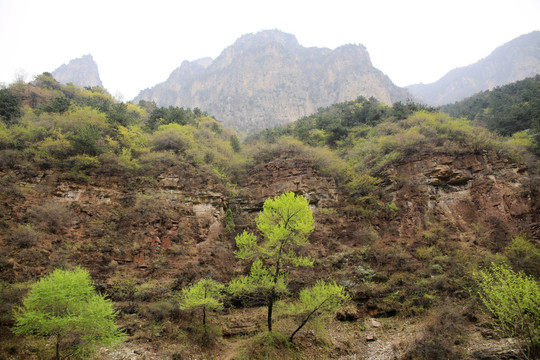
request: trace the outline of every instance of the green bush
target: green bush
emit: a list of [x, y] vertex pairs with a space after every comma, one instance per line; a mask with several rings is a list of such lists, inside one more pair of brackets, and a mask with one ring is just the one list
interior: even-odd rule
[[525, 236], [519, 235], [512, 239], [511, 243], [507, 246], [504, 253], [511, 263], [514, 269], [527, 273], [536, 277], [540, 277], [540, 248], [525, 237]]
[[510, 337], [515, 337], [519, 340], [521, 353], [528, 359], [536, 359], [540, 354], [540, 287], [537, 281], [531, 276], [526, 276], [523, 272], [515, 273], [507, 264], [498, 265], [492, 264], [488, 270], [480, 271], [477, 275], [478, 293], [482, 302], [493, 318], [493, 327], [501, 336]]

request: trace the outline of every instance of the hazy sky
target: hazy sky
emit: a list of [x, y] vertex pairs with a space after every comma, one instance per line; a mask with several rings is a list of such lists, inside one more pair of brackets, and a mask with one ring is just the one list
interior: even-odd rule
[[141, 90], [166, 80], [169, 74], [185, 60], [192, 61], [205, 56], [216, 57], [242, 35], [266, 29], [276, 29], [296, 35], [300, 45], [333, 48], [346, 44], [363, 44], [367, 48], [374, 66], [386, 74], [399, 86], [420, 82], [429, 83], [437, 80], [453, 68], [471, 64], [486, 56], [497, 47], [523, 34], [540, 29], [540, 0], [396, 0], [308, 1], [282, 0], [262, 1], [208, 0], [172, 1], [156, 0], [148, 1], [92, 0], [0, 0], [0, 83], [10, 84], [18, 76], [26, 74], [26, 81], [45, 71], [51, 72], [61, 65], [86, 54], [92, 54], [97, 63], [104, 86], [114, 95], [123, 95], [123, 100], [130, 100]]

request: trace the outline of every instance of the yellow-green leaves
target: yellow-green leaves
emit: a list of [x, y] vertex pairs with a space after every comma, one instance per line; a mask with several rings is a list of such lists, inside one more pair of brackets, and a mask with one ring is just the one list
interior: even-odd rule
[[257, 257], [264, 261], [277, 266], [277, 272], [281, 271], [281, 267], [286, 265], [305, 266], [312, 266], [311, 260], [297, 255], [297, 251], [309, 243], [308, 238], [314, 229], [312, 212], [307, 199], [290, 192], [265, 201], [262, 211], [256, 220], [258, 229], [265, 239], [258, 245], [256, 236], [251, 233], [244, 232], [236, 237], [236, 242], [238, 249], [234, 254], [241, 260], [253, 259]]
[[332, 283], [327, 283], [322, 280], [318, 280], [312, 288], [302, 290], [297, 301], [282, 305], [283, 312], [289, 315], [297, 316], [300, 320], [298, 327], [294, 330], [290, 336], [291, 343], [295, 334], [306, 325], [308, 321], [318, 316], [330, 315], [339, 308], [342, 304], [350, 299], [343, 286]]
[[307, 199], [290, 192], [265, 201], [262, 211], [256, 220], [258, 230], [265, 238], [259, 245], [255, 234], [244, 232], [236, 237], [236, 241], [238, 249], [235, 254], [240, 260], [255, 259], [252, 265], [250, 274], [233, 280], [229, 286], [229, 291], [235, 295], [244, 295], [248, 294], [252, 297], [258, 297], [266, 300], [268, 307], [268, 330], [272, 332], [272, 310], [274, 302], [287, 293], [288, 274], [284, 269], [291, 266], [313, 266], [313, 261], [309, 258], [298, 254], [299, 249], [309, 244], [308, 238], [314, 228], [313, 223], [313, 216]]
[[211, 279], [202, 279], [195, 284], [183, 289], [182, 291], [180, 303], [180, 309], [184, 310], [204, 307], [208, 310], [216, 310], [224, 308], [221, 300], [223, 297], [223, 291], [225, 286]]
[[304, 246], [308, 243], [307, 239], [313, 230], [313, 218], [308, 200], [301, 196], [296, 196], [293, 192], [288, 192], [271, 199], [266, 200], [263, 206], [263, 211], [258, 217], [256, 221], [258, 230], [267, 238], [270, 244], [274, 244], [281, 247], [288, 246]]
[[540, 349], [540, 287], [535, 279], [531, 276], [526, 276], [523, 272], [515, 273], [507, 264], [497, 265], [493, 264], [488, 271], [480, 271], [477, 276], [478, 292], [483, 304], [493, 317], [495, 330], [504, 336], [515, 337], [520, 340], [522, 353], [528, 359], [534, 359]]
[[252, 258], [256, 255], [257, 243], [257, 239], [255, 235], [251, 233], [245, 231], [241, 234], [236, 236], [236, 243], [238, 250], [233, 252], [237, 258], [241, 260], [246, 260]]
[[[117, 328], [114, 321], [116, 315], [111, 301], [96, 293], [89, 275], [87, 271], [78, 268], [72, 271], [58, 269], [41, 279], [33, 285], [21, 308], [15, 314], [15, 325], [12, 332], [21, 335], [30, 335], [51, 338], [56, 342], [56, 358], [60, 359], [61, 352], [64, 357], [68, 353], [83, 357], [92, 353], [97, 347], [110, 345], [121, 340], [125, 337]], [[74, 341], [72, 334], [78, 334], [79, 339]]]

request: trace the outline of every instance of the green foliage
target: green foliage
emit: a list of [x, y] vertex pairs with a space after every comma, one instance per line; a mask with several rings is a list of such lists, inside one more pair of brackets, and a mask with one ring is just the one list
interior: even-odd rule
[[69, 110], [71, 103], [70, 99], [62, 95], [56, 97], [48, 103], [43, 105], [39, 107], [39, 110], [42, 111], [52, 113], [63, 113]]
[[234, 219], [233, 214], [231, 209], [227, 209], [226, 215], [225, 218], [225, 230], [229, 232], [230, 232], [234, 231], [235, 227]]
[[15, 95], [11, 90], [7, 89], [0, 89], [0, 120], [1, 120], [7, 123], [12, 123], [18, 118], [22, 116], [21, 104], [21, 100], [19, 96]]
[[268, 259], [279, 267], [280, 263], [284, 265], [289, 264], [293, 264], [296, 266], [312, 266], [312, 260], [297, 254], [297, 250], [309, 244], [308, 237], [314, 229], [312, 212], [309, 206], [308, 200], [301, 196], [297, 196], [293, 193], [289, 192], [268, 200], [263, 204], [263, 210], [256, 219], [257, 228], [268, 241], [253, 249], [257, 253], [262, 257]]
[[241, 151], [241, 148], [239, 140], [237, 136], [235, 135], [231, 135], [230, 138], [230, 144], [233, 150], [233, 151], [237, 153]]
[[58, 90], [62, 88], [62, 84], [55, 80], [51, 73], [47, 72], [45, 72], [40, 75], [36, 76], [33, 83], [38, 87], [46, 89]]
[[287, 294], [288, 277], [286, 273], [281, 273], [276, 277], [274, 273], [268, 267], [264, 265], [262, 259], [257, 259], [252, 264], [249, 275], [236, 278], [230, 281], [228, 288], [228, 292], [237, 296], [247, 297], [253, 301], [267, 301], [271, 295], [277, 299]]
[[491, 130], [506, 136], [510, 136], [517, 132], [527, 130], [533, 139], [532, 150], [540, 156], [540, 75], [535, 76], [487, 91], [481, 92], [454, 104], [445, 106], [441, 109], [456, 117], [464, 116]]
[[298, 317], [300, 321], [299, 326], [290, 334], [290, 341], [292, 342], [295, 335], [312, 319], [318, 316], [331, 315], [344, 303], [350, 299], [343, 286], [338, 285], [335, 283], [327, 283], [319, 279], [312, 288], [302, 290], [297, 301], [285, 305], [285, 313]]
[[513, 268], [539, 278], [540, 276], [540, 248], [535, 244], [522, 235], [519, 235], [514, 237], [509, 245], [505, 249], [504, 253], [511, 263]]
[[[150, 129], [154, 130], [163, 125], [171, 124], [186, 125], [190, 124], [194, 125], [196, 116], [197, 116], [194, 112], [189, 109], [180, 108], [172, 106], [168, 108], [160, 107], [153, 110], [148, 118], [147, 125]], [[202, 114], [198, 113], [198, 117]]]
[[492, 316], [494, 329], [503, 336], [516, 337], [520, 340], [522, 353], [528, 359], [536, 358], [540, 353], [540, 286], [534, 278], [521, 273], [515, 273], [508, 265], [492, 265], [487, 271], [480, 271], [477, 275], [478, 291], [481, 301]]
[[250, 233], [244, 232], [236, 237], [236, 241], [238, 249], [235, 253], [236, 257], [242, 260], [255, 259], [249, 275], [241, 277], [232, 281], [229, 286], [229, 291], [234, 295], [256, 294], [266, 301], [268, 308], [268, 331], [272, 331], [272, 315], [274, 302], [287, 292], [288, 276], [284, 269], [291, 266], [312, 266], [313, 261], [307, 257], [299, 255], [298, 251], [309, 243], [308, 238], [314, 228], [312, 212], [306, 199], [291, 192], [264, 201], [263, 210], [256, 219], [258, 231], [264, 236], [265, 241], [259, 244], [255, 235]]
[[99, 347], [111, 345], [122, 340], [124, 336], [118, 329], [114, 322], [115, 318], [115, 312], [111, 301], [96, 293], [93, 288], [91, 279], [88, 272], [78, 268], [72, 271], [58, 269], [34, 284], [24, 300], [23, 305], [15, 314], [16, 321], [13, 332], [19, 335], [29, 335], [53, 339], [55, 346], [55, 359], [72, 357], [83, 358], [88, 356]]
[[222, 309], [223, 307], [222, 299], [225, 286], [211, 279], [201, 279], [196, 283], [186, 288], [182, 289], [180, 304], [180, 309], [184, 310], [193, 309], [198, 309], [202, 310], [202, 323], [203, 327], [206, 327], [206, 312]]
[[97, 155], [102, 151], [101, 147], [99, 146], [98, 141], [102, 135], [100, 129], [93, 125], [85, 125], [77, 130], [75, 134], [71, 135], [69, 139], [72, 143], [72, 145], [80, 154]]
[[182, 152], [193, 146], [194, 140], [192, 132], [185, 126], [174, 124], [169, 124], [167, 125], [161, 125], [153, 135], [151, 142], [155, 150], [160, 151], [164, 151], [171, 150], [177, 152]]

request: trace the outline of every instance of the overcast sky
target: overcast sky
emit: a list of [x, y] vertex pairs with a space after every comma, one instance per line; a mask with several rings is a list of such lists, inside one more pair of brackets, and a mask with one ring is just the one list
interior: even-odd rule
[[386, 74], [399, 86], [436, 81], [451, 69], [471, 64], [486, 56], [497, 47], [521, 35], [540, 29], [540, 0], [395, 0], [309, 1], [281, 0], [263, 1], [207, 0], [173, 1], [155, 0], [149, 1], [91, 0], [0, 0], [0, 83], [9, 84], [22, 74], [26, 74], [26, 81], [45, 71], [52, 72], [61, 65], [86, 54], [92, 54], [98, 66], [102, 83], [113, 94], [129, 101], [141, 90], [166, 80], [169, 74], [185, 60], [191, 61], [206, 56], [215, 58], [241, 35], [267, 29], [276, 29], [296, 35], [300, 45], [333, 48], [346, 44], [363, 44], [367, 48], [374, 66]]

